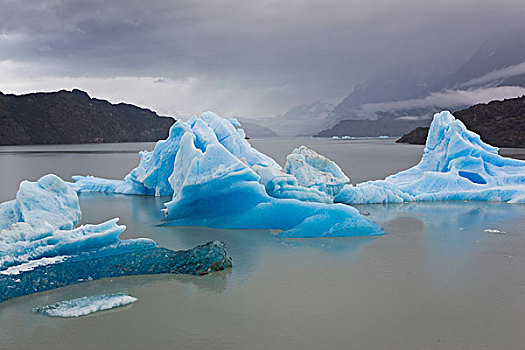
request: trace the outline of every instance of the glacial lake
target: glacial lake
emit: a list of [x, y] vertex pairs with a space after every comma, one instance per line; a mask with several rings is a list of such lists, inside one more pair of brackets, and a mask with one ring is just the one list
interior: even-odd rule
[[[161, 227], [163, 203], [169, 198], [91, 194], [79, 197], [85, 223], [98, 223], [117, 216], [127, 229], [121, 238], [150, 237], [169, 249], [185, 249], [216, 239], [224, 241], [233, 260], [233, 269], [201, 277], [166, 275], [130, 277], [100, 280], [15, 299], [0, 304], [0, 349], [382, 349], [524, 349], [525, 338], [525, 205], [481, 202], [448, 202], [381, 205], [365, 205], [357, 207], [385, 228], [387, 234], [382, 237], [293, 240], [279, 239], [269, 230], [220, 230], [198, 227]], [[67, 180], [76, 174], [121, 178], [138, 164], [138, 150], [152, 149], [153, 143], [129, 144], [33, 146], [0, 147], [0, 201], [13, 199], [19, 184], [24, 179], [35, 180], [46, 173], [54, 173]], [[381, 178], [417, 164], [423, 151], [423, 146], [395, 144], [392, 139], [343, 140], [300, 138], [284, 140], [280, 139], [249, 140], [251, 144], [283, 164], [288, 153], [303, 144], [336, 161], [354, 183]], [[33, 307], [84, 296], [125, 292], [139, 299], [134, 304], [76, 319], [51, 318], [31, 313]], [[524, 158], [525, 150], [505, 149], [501, 154]], [[487, 229], [501, 231], [497, 235]]]

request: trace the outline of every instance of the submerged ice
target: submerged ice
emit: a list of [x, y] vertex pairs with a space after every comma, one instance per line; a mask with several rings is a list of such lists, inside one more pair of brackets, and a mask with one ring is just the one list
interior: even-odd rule
[[455, 119], [450, 112], [445, 111], [435, 115], [429, 131], [423, 156], [419, 164], [409, 169], [390, 176], [383, 180], [365, 182], [356, 186], [347, 185], [335, 198], [336, 202], [351, 204], [380, 203], [397, 203], [413, 201], [470, 200], [500, 201], [514, 203], [525, 203], [525, 161], [501, 157], [498, 153], [498, 149], [483, 142], [477, 134], [468, 130], [460, 120]]
[[158, 142], [152, 152], [142, 152], [140, 164], [122, 180], [110, 180], [91, 177], [75, 176], [75, 188], [80, 192], [104, 192], [151, 195], [171, 195], [172, 199], [166, 203], [165, 214], [170, 225], [195, 225], [219, 228], [252, 229], [275, 229], [282, 230], [281, 236], [298, 238], [327, 236], [331, 237], [382, 234], [382, 229], [371, 221], [361, 216], [355, 208], [339, 204], [334, 206], [332, 198], [348, 180], [336, 164], [306, 148], [299, 149], [290, 156], [285, 171], [272, 159], [251, 147], [236, 127], [240, 126], [237, 120], [222, 118], [211, 112], [207, 112], [186, 122], [179, 121], [172, 126], [168, 139]]
[[131, 304], [138, 299], [127, 294], [119, 293], [117, 294], [110, 294], [85, 297], [62, 301], [56, 303], [43, 306], [39, 306], [32, 309], [33, 313], [36, 313], [52, 317], [57, 317], [68, 318], [84, 316], [100, 311], [103, 311]]
[[154, 241], [144, 238], [120, 240], [119, 235], [125, 230], [125, 226], [117, 225], [118, 218], [99, 224], [77, 226], [81, 218], [81, 214], [77, 193], [58, 176], [50, 174], [41, 178], [36, 182], [23, 181], [14, 200], [0, 204], [0, 301], [23, 295], [42, 291], [98, 278], [141, 274], [164, 273], [181, 273], [199, 275], [231, 266], [231, 262], [227, 259], [224, 244], [220, 242], [213, 242], [185, 251], [177, 252], [158, 247]]

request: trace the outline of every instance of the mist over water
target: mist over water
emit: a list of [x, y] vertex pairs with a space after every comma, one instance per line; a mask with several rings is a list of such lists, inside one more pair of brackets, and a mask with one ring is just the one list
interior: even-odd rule
[[[15, 299], [0, 304], [0, 349], [60, 349], [83, 348], [107, 349], [168, 348], [195, 349], [209, 348], [220, 349], [441, 349], [520, 349], [524, 343], [525, 305], [523, 301], [525, 252], [525, 206], [491, 202], [440, 202], [357, 206], [387, 230], [386, 236], [327, 239], [281, 240], [268, 230], [218, 230], [200, 227], [162, 227], [162, 205], [168, 198], [95, 194], [80, 196], [83, 223], [96, 223], [117, 216], [127, 227], [122, 238], [149, 237], [168, 248], [183, 250], [216, 238], [224, 241], [233, 260], [233, 269], [201, 277], [161, 275], [99, 280]], [[151, 144], [0, 147], [1, 201], [13, 198], [20, 181], [52, 172], [66, 179], [75, 174], [89, 174], [120, 179], [138, 163], [137, 149], [152, 148]], [[250, 140], [251, 144], [283, 165], [286, 154], [303, 143], [337, 162], [354, 183], [380, 178], [417, 164], [424, 149], [420, 146], [394, 144], [392, 140], [275, 139], [271, 140]], [[56, 319], [30, 313], [33, 307], [84, 296], [125, 292], [139, 299], [135, 304], [77, 319]], [[489, 233], [486, 229], [498, 230], [505, 234]]]

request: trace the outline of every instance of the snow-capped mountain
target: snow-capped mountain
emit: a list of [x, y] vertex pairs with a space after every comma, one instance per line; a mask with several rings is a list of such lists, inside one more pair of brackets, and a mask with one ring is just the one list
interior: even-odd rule
[[274, 117], [258, 120], [261, 124], [274, 130], [281, 136], [298, 136], [311, 135], [322, 129], [327, 124], [330, 113], [333, 109], [335, 105], [318, 100], [313, 102], [299, 105], [293, 107], [283, 114]]

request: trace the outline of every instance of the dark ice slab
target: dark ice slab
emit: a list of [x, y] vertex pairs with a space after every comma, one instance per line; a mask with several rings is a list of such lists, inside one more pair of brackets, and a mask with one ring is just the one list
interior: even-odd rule
[[232, 266], [231, 260], [226, 253], [225, 244], [218, 240], [183, 251], [174, 251], [169, 249], [157, 247], [140, 248], [123, 252], [116, 247], [116, 255], [107, 251], [103, 253], [84, 253], [80, 255], [71, 257], [61, 263], [36, 267], [32, 270], [10, 275], [0, 275], [0, 301], [70, 285], [103, 278], [137, 275], [171, 273], [176, 274], [204, 275], [214, 271], [223, 270]]

